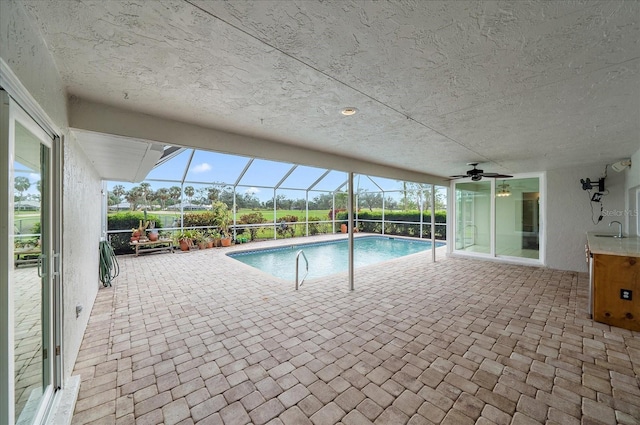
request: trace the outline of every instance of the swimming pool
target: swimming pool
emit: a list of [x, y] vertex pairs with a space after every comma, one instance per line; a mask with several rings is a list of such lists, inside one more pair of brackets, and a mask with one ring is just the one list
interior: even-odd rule
[[[227, 254], [228, 256], [279, 278], [291, 281], [295, 280], [295, 260], [297, 252], [302, 248], [309, 262], [309, 273], [306, 279], [313, 279], [341, 272], [348, 270], [348, 239], [343, 239], [336, 241], [304, 244]], [[432, 246], [430, 241], [415, 239], [396, 238], [383, 236], [367, 236], [354, 238], [354, 264], [356, 268], [424, 251], [430, 250]], [[300, 279], [304, 274], [305, 260], [300, 258]], [[436, 247], [446, 245], [442, 242], [436, 242]]]

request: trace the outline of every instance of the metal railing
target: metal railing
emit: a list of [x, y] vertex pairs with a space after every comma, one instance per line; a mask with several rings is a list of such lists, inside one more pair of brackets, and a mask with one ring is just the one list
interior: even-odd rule
[[[299, 250], [296, 255], [296, 269], [295, 288], [297, 291], [302, 284], [303, 284], [304, 280], [308, 274], [308, 269], [309, 265], [308, 260], [306, 256], [303, 251], [304, 250]], [[305, 261], [306, 265], [306, 272], [301, 281], [299, 283], [299, 259], [300, 255], [302, 255]]]

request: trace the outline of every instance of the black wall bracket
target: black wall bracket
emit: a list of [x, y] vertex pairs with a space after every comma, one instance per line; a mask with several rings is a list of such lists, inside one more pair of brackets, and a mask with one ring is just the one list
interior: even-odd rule
[[594, 185], [597, 185], [598, 189], [598, 192], [604, 192], [605, 190], [605, 178], [603, 177], [604, 178], [599, 178], [597, 182], [593, 182], [588, 178], [579, 180], [581, 181], [583, 191], [584, 190], [589, 190], [594, 188]]

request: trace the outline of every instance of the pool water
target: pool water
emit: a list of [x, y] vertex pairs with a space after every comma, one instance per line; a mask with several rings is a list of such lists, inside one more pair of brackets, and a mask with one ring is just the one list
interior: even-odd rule
[[[281, 279], [295, 281], [295, 265], [297, 252], [302, 249], [309, 263], [309, 273], [306, 279], [313, 279], [341, 272], [348, 270], [348, 240], [296, 245], [283, 247], [228, 254], [228, 256]], [[430, 250], [432, 246], [430, 241], [405, 239], [380, 236], [369, 236], [354, 238], [354, 264], [356, 268], [385, 261], [404, 256]], [[300, 279], [305, 275], [305, 262], [301, 255], [299, 269]], [[445, 244], [441, 242], [436, 242], [436, 247]]]

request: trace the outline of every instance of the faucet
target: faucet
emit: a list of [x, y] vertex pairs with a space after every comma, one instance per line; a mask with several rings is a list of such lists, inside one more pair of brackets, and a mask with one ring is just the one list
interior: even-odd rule
[[619, 228], [618, 231], [618, 235], [617, 235], [613, 237], [622, 238], [624, 237], [622, 233], [622, 223], [614, 220], [609, 223], [609, 226], [610, 228], [613, 223], [617, 223]]

